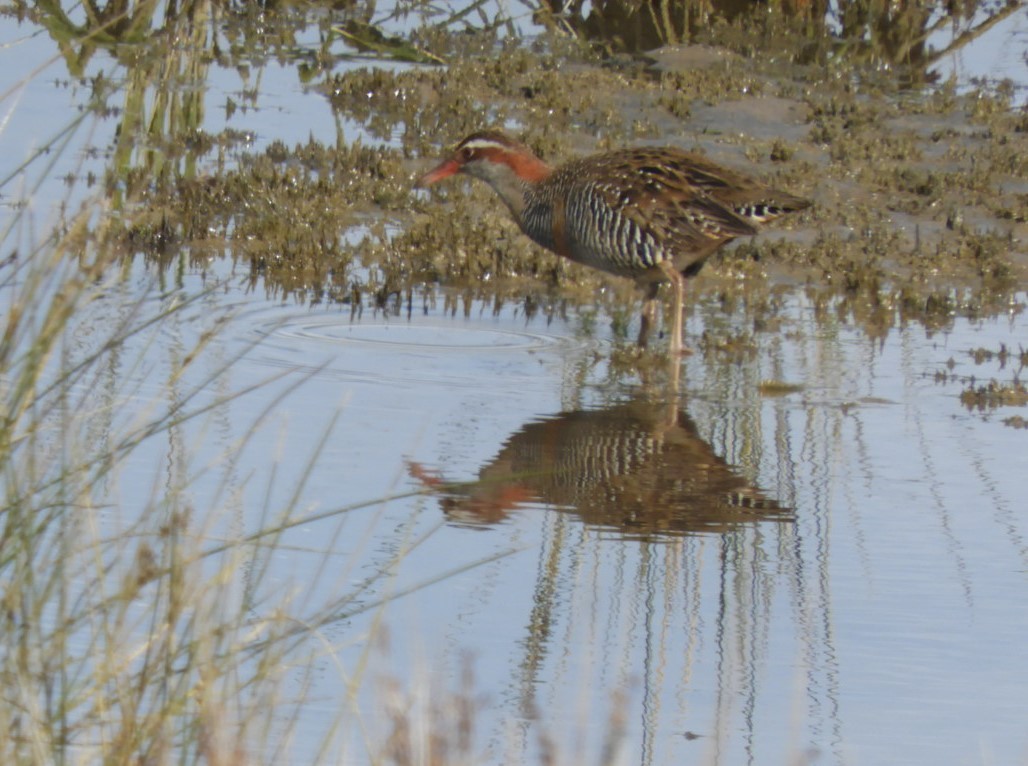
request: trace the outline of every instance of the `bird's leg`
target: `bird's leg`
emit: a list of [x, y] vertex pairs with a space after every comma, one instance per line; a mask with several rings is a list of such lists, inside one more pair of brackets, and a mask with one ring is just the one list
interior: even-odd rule
[[637, 343], [639, 347], [645, 349], [647, 346], [648, 336], [656, 315], [657, 307], [657, 285], [653, 285], [648, 289], [646, 297], [644, 301], [641, 318], [640, 330]]
[[685, 282], [685, 278], [678, 270], [671, 261], [661, 261], [660, 268], [671, 283], [673, 294], [672, 321], [672, 328], [670, 340], [669, 355], [674, 358], [680, 356], [683, 352], [682, 336], [683, 332], [683, 317]]

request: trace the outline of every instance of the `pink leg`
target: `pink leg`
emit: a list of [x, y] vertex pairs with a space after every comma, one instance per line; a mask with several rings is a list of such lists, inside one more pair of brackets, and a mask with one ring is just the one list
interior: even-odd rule
[[671, 283], [673, 292], [672, 323], [669, 351], [669, 355], [674, 358], [680, 356], [683, 352], [682, 336], [683, 332], [683, 317], [685, 282], [685, 278], [674, 266], [671, 262], [665, 261], [660, 264], [661, 269]]

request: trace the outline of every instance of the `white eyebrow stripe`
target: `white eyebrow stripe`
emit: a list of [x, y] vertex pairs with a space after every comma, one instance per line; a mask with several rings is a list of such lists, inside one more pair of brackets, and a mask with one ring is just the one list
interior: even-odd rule
[[464, 144], [462, 148], [480, 149], [487, 148], [504, 148], [503, 145], [495, 141], [487, 139], [476, 139]]

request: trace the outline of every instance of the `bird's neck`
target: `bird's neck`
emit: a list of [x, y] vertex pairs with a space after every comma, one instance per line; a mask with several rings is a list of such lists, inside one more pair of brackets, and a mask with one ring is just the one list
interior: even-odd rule
[[488, 183], [507, 206], [517, 221], [524, 227], [524, 215], [525, 209], [537, 195], [541, 184], [554, 173], [552, 168], [534, 156], [526, 155], [508, 155], [500, 162], [485, 162], [471, 172]]

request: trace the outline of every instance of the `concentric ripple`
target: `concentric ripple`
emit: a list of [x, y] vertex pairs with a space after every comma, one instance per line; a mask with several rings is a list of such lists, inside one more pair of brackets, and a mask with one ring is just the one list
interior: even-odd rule
[[[551, 356], [556, 359], [567, 355], [561, 347], [581, 345], [568, 336], [558, 334], [564, 326], [528, 321], [513, 312], [497, 315], [488, 310], [468, 318], [438, 314], [384, 319], [381, 314], [359, 320], [342, 311], [298, 310], [294, 307], [264, 307], [237, 315], [247, 329], [242, 340], [255, 346], [241, 363], [263, 368], [290, 369], [327, 381], [376, 384], [398, 389], [419, 386], [469, 388], [480, 387], [482, 379], [517, 378], [533, 368], [525, 361]], [[556, 333], [534, 332], [533, 324]]]
[[424, 324], [410, 323], [403, 320], [393, 321], [351, 322], [343, 318], [330, 316], [318, 317], [303, 316], [290, 318], [276, 323], [268, 329], [267, 337], [273, 343], [277, 340], [300, 340], [319, 344], [358, 344], [364, 346], [385, 346], [395, 350], [420, 350], [476, 352], [480, 351], [537, 349], [550, 346], [561, 341], [561, 337], [525, 331], [485, 327], [480, 324], [458, 320], [443, 322], [436, 319]]

